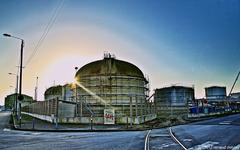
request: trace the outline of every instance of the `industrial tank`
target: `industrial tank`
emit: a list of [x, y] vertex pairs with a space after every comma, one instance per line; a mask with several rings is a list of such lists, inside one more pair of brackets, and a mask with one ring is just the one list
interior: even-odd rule
[[158, 116], [163, 117], [169, 117], [169, 116], [173, 117], [177, 117], [181, 115], [187, 115], [188, 111], [188, 102], [190, 102], [194, 101], [194, 88], [190, 87], [178, 86], [172, 86], [170, 87], [166, 87], [158, 89], [155, 90], [154, 97], [154, 103], [155, 103], [158, 115]]
[[170, 105], [173, 106], [186, 106], [188, 101], [192, 101], [194, 98], [194, 89], [190, 87], [176, 86], [170, 86], [172, 87], [168, 87], [157, 89], [155, 90], [154, 99], [156, 103], [162, 106]]
[[[95, 116], [103, 117], [104, 113], [104, 109], [114, 109], [115, 113], [115, 117], [120, 117], [132, 115], [136, 116], [141, 116], [146, 113], [145, 109], [146, 103], [146, 98], [148, 95], [149, 90], [148, 86], [148, 82], [141, 70], [136, 66], [131, 63], [117, 59], [113, 56], [109, 54], [105, 54], [104, 59], [92, 62], [87, 64], [78, 70], [76, 74], [75, 78], [78, 83], [80, 87], [77, 91], [78, 98], [79, 102], [83, 102], [82, 111], [77, 113], [83, 115], [81, 116], [86, 116], [90, 115], [89, 111], [93, 112]], [[78, 108], [78, 111], [81, 111], [81, 108]], [[89, 108], [87, 110], [84, 108]]]
[[75, 101], [74, 92], [74, 87], [72, 85], [74, 84], [64, 84], [66, 85], [62, 85], [52, 86], [47, 89], [46, 90], [44, 93], [44, 100], [49, 100], [56, 99], [58, 98], [59, 100], [70, 101]]
[[212, 86], [210, 87], [206, 87], [205, 90], [206, 99], [210, 100], [217, 99], [224, 99], [226, 96], [226, 87], [216, 86]]

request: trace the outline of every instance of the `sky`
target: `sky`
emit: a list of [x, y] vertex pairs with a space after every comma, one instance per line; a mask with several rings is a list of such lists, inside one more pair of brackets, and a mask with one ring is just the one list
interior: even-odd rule
[[[50, 86], [72, 82], [74, 79], [76, 65], [79, 68], [88, 63], [97, 60], [102, 59], [104, 52], [115, 54], [116, 58], [122, 60], [130, 62], [138, 66], [149, 78], [151, 91], [158, 88], [174, 85], [194, 86], [196, 99], [204, 97], [204, 88], [211, 85], [226, 86], [228, 93], [232, 85], [240, 68], [240, 0], [170, 0], [95, 0], [1, 0], [0, 9], [0, 34], [7, 33], [21, 38], [25, 40], [24, 53], [23, 92], [34, 97], [34, 90], [36, 83], [36, 77], [39, 76], [38, 95], [38, 99], [43, 100], [44, 91]], [[13, 93], [16, 82], [16, 77], [7, 73], [17, 73], [17, 66], [19, 66], [20, 48], [20, 40], [0, 36], [0, 105], [4, 105], [4, 98], [9, 94]], [[37, 44], [56, 9], [59, 10], [56, 18], [44, 39], [33, 57], [31, 57]], [[233, 92], [240, 92], [240, 81], [238, 81]]]

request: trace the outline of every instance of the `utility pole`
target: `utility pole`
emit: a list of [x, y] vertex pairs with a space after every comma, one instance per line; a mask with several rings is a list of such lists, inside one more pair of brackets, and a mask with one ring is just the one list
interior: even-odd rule
[[55, 112], [56, 110], [55, 114], [56, 112], [55, 117], [55, 128], [58, 129], [58, 124], [59, 110], [59, 100], [57, 96], [56, 103], [56, 108]]
[[[75, 84], [75, 95], [76, 109], [76, 117], [78, 114], [78, 91], [76, 90], [78, 90], [77, 86], [78, 87], [77, 83], [76, 83]], [[78, 68], [78, 67], [73, 68], [75, 69], [75, 76], [77, 74]], [[81, 105], [80, 115], [82, 118], [82, 102]], [[75, 82], [76, 82], [78, 81], [75, 80]]]
[[35, 91], [34, 100], [37, 101], [38, 90], [37, 92], [38, 88], [38, 77], [36, 78], [36, 82]]
[[[20, 85], [19, 90], [19, 94], [18, 98], [21, 102], [24, 98], [22, 95], [22, 75], [23, 61], [23, 54], [24, 40], [21, 39], [21, 46], [20, 61], [20, 80], [19, 87]], [[20, 118], [19, 116], [20, 121], [20, 129], [21, 127], [21, 118], [22, 120], [21, 115], [21, 103], [20, 101], [19, 110], [20, 111], [19, 114]]]
[[19, 111], [19, 113], [20, 125], [19, 125], [21, 129], [21, 102], [24, 98], [22, 94], [22, 77], [23, 61], [23, 54], [24, 40], [18, 37], [13, 36], [9, 34], [2, 34], [5, 35], [3, 36], [10, 37], [21, 40], [21, 44], [20, 59], [20, 74], [19, 89], [19, 93], [18, 100], [20, 101], [19, 108], [20, 113]]

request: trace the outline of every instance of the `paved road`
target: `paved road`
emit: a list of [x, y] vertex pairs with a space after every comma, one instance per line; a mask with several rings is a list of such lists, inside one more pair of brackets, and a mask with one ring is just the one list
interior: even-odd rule
[[173, 127], [173, 130], [178, 139], [179, 139], [184, 146], [190, 150], [196, 150], [194, 149], [200, 150], [205, 148], [212, 149], [235, 149], [240, 150], [240, 114], [229, 116], [226, 117], [208, 120], [190, 124]]
[[182, 148], [174, 141], [173, 140], [170, 135], [168, 129], [169, 128], [165, 128], [161, 129], [154, 129], [150, 132], [149, 139], [150, 140], [149, 145], [150, 150], [181, 150]]
[[[145, 137], [148, 131], [120, 132], [94, 132], [86, 133], [76, 132], [72, 133], [50, 132], [27, 132], [11, 130], [5, 128], [8, 122], [10, 113], [0, 113], [0, 149], [13, 150], [11, 149], [24, 150], [33, 149], [46, 150], [70, 149], [77, 150], [81, 149], [92, 150], [98, 149], [135, 150], [143, 150]], [[233, 115], [227, 117], [204, 121], [199, 122], [186, 125], [176, 126], [172, 128], [177, 138], [190, 150], [217, 149], [230, 149], [235, 148], [234, 150], [240, 150], [240, 115]], [[179, 150], [181, 149], [179, 145], [174, 142], [169, 135], [167, 129], [153, 129], [149, 135], [150, 143], [150, 149]]]
[[7, 149], [5, 150], [12, 149], [23, 150], [34, 149], [45, 150], [74, 149], [78, 150], [81, 149], [87, 150], [106, 149], [120, 149], [124, 150], [131, 149], [137, 149], [142, 150], [144, 146], [144, 138], [145, 132], [108, 132], [102, 133], [104, 132], [82, 133], [50, 133], [28, 132], [8, 131], [4, 131], [4, 134], [0, 134], [0, 149]]
[[0, 127], [0, 149], [11, 150], [33, 150], [31, 149], [38, 150], [50, 150], [69, 149], [74, 150], [74, 149], [78, 150], [82, 149], [87, 150], [106, 149], [111, 150], [134, 150], [134, 149], [138, 150], [142, 150], [144, 147], [144, 141], [147, 131], [122, 132], [93, 132], [85, 133], [75, 132], [71, 133], [51, 132], [29, 132], [17, 131], [4, 128], [8, 121], [9, 117], [9, 113], [0, 113], [0, 120], [2, 123]]

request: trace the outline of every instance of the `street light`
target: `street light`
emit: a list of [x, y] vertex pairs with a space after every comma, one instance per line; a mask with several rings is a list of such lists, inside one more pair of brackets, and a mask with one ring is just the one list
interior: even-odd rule
[[17, 110], [17, 103], [18, 89], [18, 74], [13, 73], [9, 73], [7, 74], [16, 76], [16, 82], [15, 95], [15, 102], [14, 106], [15, 104], [14, 110], [15, 116], [17, 113], [16, 114]]
[[[83, 114], [82, 107], [83, 109], [82, 98], [80, 98], [82, 97], [78, 98], [78, 88], [77, 79], [75, 76], [75, 93], [76, 95], [75, 96], [76, 100], [75, 98], [76, 102], [76, 103], [78, 107], [77, 108], [79, 107], [79, 99], [80, 101], [80, 117], [82, 117], [82, 112]], [[77, 75], [78, 67], [74, 67], [75, 71], [75, 75]], [[77, 109], [76, 114], [79, 116], [78, 110]]]
[[[7, 33], [3, 34], [3, 36], [10, 37], [21, 40], [21, 44], [20, 59], [20, 74], [19, 89], [19, 93], [18, 100], [21, 100], [19, 101], [23, 100], [22, 91], [22, 70], [23, 66], [22, 68], [23, 58], [23, 54], [24, 40], [18, 37], [13, 36], [9, 34], [5, 34]], [[21, 126], [21, 102], [19, 108], [20, 108], [19, 112], [20, 110], [20, 128]]]

